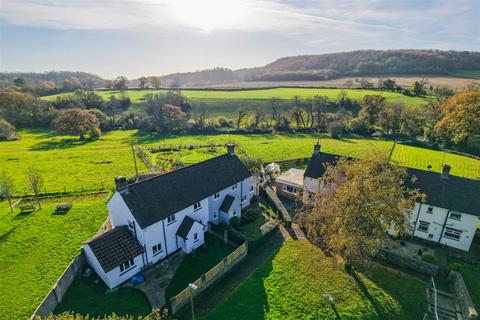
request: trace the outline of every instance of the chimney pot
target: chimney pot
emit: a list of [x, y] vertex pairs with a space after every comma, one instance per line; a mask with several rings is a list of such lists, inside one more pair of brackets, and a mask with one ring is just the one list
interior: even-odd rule
[[128, 185], [127, 180], [125, 176], [119, 176], [115, 178], [115, 186], [117, 191], [120, 192], [126, 189]]
[[228, 144], [226, 145], [227, 149], [227, 153], [230, 155], [234, 155], [235, 153], [234, 148], [235, 150], [235, 145], [233, 144]]
[[451, 171], [451, 166], [447, 164], [443, 164], [442, 169], [441, 178], [446, 179], [449, 177], [450, 169]]
[[314, 154], [319, 154], [320, 150], [320, 144], [317, 142], [314, 146]]

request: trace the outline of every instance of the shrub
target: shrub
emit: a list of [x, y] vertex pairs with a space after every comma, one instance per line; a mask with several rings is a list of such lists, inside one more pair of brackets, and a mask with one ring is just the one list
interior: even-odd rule
[[259, 208], [248, 208], [242, 213], [242, 217], [241, 220], [242, 224], [246, 224], [255, 220], [261, 215], [261, 212]]
[[455, 263], [451, 263], [448, 265], [448, 269], [451, 270], [459, 272], [461, 272], [463, 268], [463, 265], [461, 263], [453, 262]]
[[235, 228], [237, 228], [240, 224], [241, 221], [240, 220], [238, 217], [234, 217], [230, 219], [230, 225]]
[[426, 253], [422, 255], [422, 260], [425, 262], [433, 264], [436, 264], [437, 260], [435, 256], [431, 254]]
[[0, 141], [4, 141], [13, 140], [17, 137], [16, 136], [14, 129], [15, 129], [10, 123], [5, 120], [1, 118], [0, 119]]
[[341, 133], [343, 133], [344, 129], [344, 127], [342, 123], [338, 121], [333, 121], [328, 127], [328, 133], [329, 133], [331, 138], [335, 139], [339, 138]]

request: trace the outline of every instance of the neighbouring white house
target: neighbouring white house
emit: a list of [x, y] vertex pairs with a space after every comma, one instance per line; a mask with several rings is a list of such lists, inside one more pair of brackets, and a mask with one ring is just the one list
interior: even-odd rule
[[[406, 185], [412, 189], [418, 189], [427, 196], [426, 202], [416, 202], [415, 207], [410, 214], [410, 220], [412, 224], [412, 235], [416, 237], [431, 241], [464, 251], [468, 251], [475, 235], [480, 214], [480, 180], [461, 177], [450, 175], [450, 165], [444, 165], [441, 173], [417, 169], [407, 168], [407, 174]], [[339, 156], [331, 154], [320, 152], [320, 145], [317, 143], [304, 175], [304, 199], [322, 190], [321, 179], [329, 163], [333, 165], [338, 161]]]
[[117, 286], [139, 272], [144, 268], [161, 260], [179, 250], [190, 253], [204, 243], [204, 236], [209, 224], [229, 223], [232, 217], [241, 217], [242, 209], [247, 208], [258, 190], [250, 172], [234, 152], [234, 145], [228, 145], [226, 154], [136, 183], [128, 184], [125, 177], [115, 178], [116, 191], [107, 204], [109, 215], [113, 229], [85, 243], [83, 247], [86, 258], [89, 264], [110, 288]]

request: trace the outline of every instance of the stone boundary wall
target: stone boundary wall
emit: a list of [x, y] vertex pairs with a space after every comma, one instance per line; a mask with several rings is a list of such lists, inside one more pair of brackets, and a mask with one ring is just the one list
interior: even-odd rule
[[378, 252], [378, 257], [388, 262], [403, 268], [424, 274], [430, 276], [436, 276], [439, 270], [439, 266], [420, 260], [413, 259], [396, 253], [387, 249], [383, 248]]
[[480, 319], [477, 310], [476, 310], [470, 295], [468, 289], [465, 284], [463, 277], [460, 272], [452, 271], [449, 274], [448, 279], [451, 283], [460, 306], [463, 317], [463, 319], [468, 320], [475, 320]]
[[[33, 319], [38, 316], [42, 318], [46, 317], [53, 312], [57, 305], [62, 301], [63, 297], [75, 278], [87, 264], [83, 251], [83, 249], [70, 263], [37, 308], [32, 314], [31, 319]], [[111, 223], [108, 217], [97, 232], [94, 237], [96, 237], [110, 230], [111, 230]]]
[[86, 264], [86, 260], [82, 250], [80, 254], [75, 257], [62, 274], [53, 287], [40, 304], [34, 312], [31, 317], [32, 319], [38, 316], [42, 318], [47, 316], [54, 311], [56, 307], [62, 300], [64, 295], [72, 283], [78, 273], [84, 268]]

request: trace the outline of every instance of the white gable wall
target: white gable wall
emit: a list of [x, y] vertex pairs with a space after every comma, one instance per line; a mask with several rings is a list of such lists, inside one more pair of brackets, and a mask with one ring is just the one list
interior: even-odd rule
[[120, 193], [117, 190], [107, 203], [107, 207], [109, 212], [109, 216], [112, 224], [112, 228], [120, 226], [127, 225], [128, 227], [128, 222], [135, 222], [135, 232], [137, 239], [141, 244], [143, 246], [145, 243], [144, 236], [141, 228], [132, 214], [130, 210], [123, 199]]

